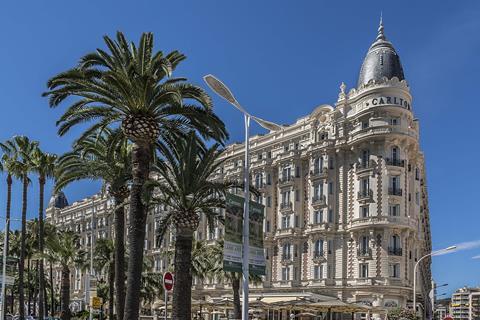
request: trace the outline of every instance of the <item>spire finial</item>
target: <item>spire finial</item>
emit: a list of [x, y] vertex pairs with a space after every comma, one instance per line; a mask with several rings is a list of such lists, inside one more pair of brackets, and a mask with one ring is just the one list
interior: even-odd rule
[[380, 21], [378, 31], [377, 37], [376, 40], [386, 40], [386, 38], [384, 34], [383, 17], [383, 13], [381, 10]]

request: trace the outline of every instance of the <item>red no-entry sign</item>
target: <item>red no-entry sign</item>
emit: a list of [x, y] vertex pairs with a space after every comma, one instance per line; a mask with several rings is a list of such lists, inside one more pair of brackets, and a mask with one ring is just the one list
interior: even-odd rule
[[170, 291], [173, 289], [174, 281], [172, 273], [168, 272], [166, 272], [163, 277], [164, 287], [166, 291]]

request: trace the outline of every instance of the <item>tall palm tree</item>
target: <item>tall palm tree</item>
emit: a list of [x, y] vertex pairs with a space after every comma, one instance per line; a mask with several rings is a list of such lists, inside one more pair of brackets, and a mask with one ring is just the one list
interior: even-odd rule
[[[39, 190], [39, 202], [38, 223], [39, 227], [38, 234], [38, 250], [40, 254], [43, 254], [44, 248], [44, 221], [43, 217], [44, 207], [44, 192], [46, 179], [54, 176], [55, 167], [57, 156], [53, 154], [44, 153], [37, 147], [33, 152], [32, 157], [31, 155], [32, 170], [38, 174]], [[44, 262], [42, 258], [39, 265], [39, 319], [43, 320], [45, 313], [45, 287], [44, 266]]]
[[[10, 228], [11, 206], [12, 183], [13, 183], [12, 175], [16, 173], [14, 169], [17, 155], [16, 150], [16, 146], [12, 142], [7, 140], [5, 143], [0, 143], [0, 147], [3, 153], [2, 153], [0, 165], [0, 171], [6, 171], [7, 175], [6, 179], [7, 187], [6, 215], [6, 223], [5, 230], [6, 238], [6, 248], [5, 248], [7, 256], [9, 255], [9, 244]], [[4, 307], [6, 310], [6, 299], [2, 302]]]
[[104, 40], [109, 51], [99, 49], [84, 56], [76, 67], [61, 73], [49, 80], [48, 85], [49, 91], [43, 94], [50, 97], [50, 107], [56, 107], [69, 97], [76, 97], [65, 113], [57, 122], [59, 126], [59, 134], [62, 135], [75, 125], [87, 122], [92, 123], [91, 127], [85, 131], [84, 136], [94, 131], [119, 124], [127, 138], [132, 141], [132, 169], [133, 181], [130, 194], [129, 233], [129, 252], [127, 294], [124, 319], [138, 319], [146, 219], [146, 207], [142, 200], [144, 185], [148, 178], [156, 146], [162, 151], [168, 148], [167, 140], [172, 142], [172, 137], [181, 137], [190, 129], [197, 130], [201, 135], [223, 141], [227, 136], [224, 123], [213, 113], [211, 99], [201, 88], [188, 83], [182, 78], [170, 78], [172, 73], [185, 56], [176, 50], [166, 55], [160, 51], [154, 52], [153, 33], [143, 33], [138, 45], [128, 42], [122, 33], [118, 32], [115, 41], [105, 35]]
[[69, 308], [70, 300], [70, 271], [72, 267], [77, 266], [84, 268], [86, 265], [87, 252], [81, 249], [80, 248], [78, 235], [70, 231], [60, 231], [54, 236], [46, 238], [46, 249], [44, 255], [47, 260], [50, 259], [59, 264], [62, 270], [61, 281], [61, 320], [70, 320], [71, 316], [71, 312]]
[[23, 184], [22, 193], [21, 242], [21, 247], [19, 265], [19, 279], [18, 283], [19, 291], [19, 311], [20, 319], [24, 320], [25, 318], [24, 301], [25, 303], [24, 290], [25, 249], [26, 233], [26, 220], [27, 206], [28, 186], [30, 181], [29, 176], [31, 169], [31, 163], [30, 159], [33, 152], [38, 145], [38, 142], [32, 141], [26, 136], [15, 136], [4, 144], [9, 147], [15, 155], [16, 160], [12, 164], [12, 168], [14, 175], [20, 178]]
[[[106, 185], [108, 193], [114, 200], [115, 256], [124, 258], [125, 254], [124, 238], [125, 232], [125, 203], [129, 195], [128, 184], [131, 180], [132, 173], [131, 166], [131, 147], [120, 129], [112, 130], [107, 128], [102, 132], [94, 132], [75, 144], [72, 151], [65, 154], [59, 159], [56, 173], [57, 177], [55, 189], [58, 191], [71, 182], [83, 179], [102, 179]], [[125, 300], [125, 259], [115, 259], [115, 279], [117, 320], [122, 320]], [[112, 299], [110, 306], [114, 303]]]
[[100, 274], [106, 274], [108, 279], [108, 300], [109, 302], [108, 319], [114, 320], [114, 289], [115, 269], [114, 256], [115, 250], [113, 241], [109, 239], [98, 239], [95, 246], [94, 254], [95, 258], [94, 265], [94, 269]]
[[164, 154], [165, 159], [159, 159], [156, 163], [155, 169], [163, 179], [159, 181], [151, 181], [149, 187], [158, 188], [159, 196], [153, 200], [167, 205], [171, 210], [164, 218], [162, 222], [167, 224], [172, 223], [175, 227], [175, 256], [174, 260], [176, 280], [173, 295], [173, 319], [190, 319], [191, 315], [192, 253], [193, 234], [199, 225], [200, 215], [204, 215], [211, 229], [213, 229], [215, 221], [221, 219], [218, 208], [225, 208], [225, 195], [228, 189], [237, 186], [234, 182], [216, 182], [211, 180], [212, 175], [222, 166], [223, 161], [219, 159], [220, 152], [219, 145], [215, 144], [207, 149], [194, 133], [190, 132], [185, 141], [179, 141], [171, 151]]

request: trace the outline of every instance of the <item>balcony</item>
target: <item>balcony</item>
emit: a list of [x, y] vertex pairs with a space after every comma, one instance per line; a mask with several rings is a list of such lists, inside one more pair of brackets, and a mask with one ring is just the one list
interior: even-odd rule
[[288, 177], [283, 177], [278, 181], [279, 185], [285, 185], [291, 183], [293, 183], [294, 179], [294, 177], [292, 176], [286, 176]]
[[356, 168], [356, 170], [357, 174], [362, 172], [370, 170], [374, 168], [374, 163], [371, 161], [362, 161]]
[[325, 195], [320, 195], [312, 197], [312, 205], [315, 206], [326, 206], [326, 199]]
[[402, 248], [394, 247], [388, 247], [388, 253], [389, 255], [398, 256], [402, 256]]
[[386, 158], [386, 164], [390, 166], [403, 167], [405, 167], [405, 161], [403, 160], [398, 159]]
[[281, 203], [280, 206], [280, 210], [283, 211], [288, 211], [292, 210], [292, 206], [293, 206], [292, 202], [284, 202], [286, 203]]
[[389, 188], [388, 190], [388, 194], [390, 195], [397, 196], [402, 196], [402, 189], [398, 188]]
[[310, 171], [310, 177], [311, 179], [326, 178], [328, 175], [328, 169], [324, 167], [325, 168], [315, 168], [315, 169]]
[[372, 256], [372, 252], [371, 248], [361, 248], [357, 250], [357, 253], [358, 257], [367, 258]]
[[358, 200], [371, 200], [373, 197], [373, 190], [369, 189], [367, 190], [363, 190], [358, 192], [357, 197]]

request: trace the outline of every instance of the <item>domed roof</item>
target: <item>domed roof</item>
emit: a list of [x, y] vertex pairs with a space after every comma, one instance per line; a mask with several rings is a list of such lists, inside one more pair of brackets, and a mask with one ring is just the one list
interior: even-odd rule
[[60, 209], [69, 206], [68, 201], [65, 195], [61, 190], [60, 192], [53, 194], [49, 202], [48, 207], [53, 207], [58, 208]]
[[398, 55], [391, 42], [387, 40], [384, 34], [384, 29], [382, 20], [381, 19], [377, 37], [375, 41], [370, 47], [361, 67], [357, 84], [357, 88], [367, 83], [371, 80], [379, 81], [384, 77], [389, 79], [396, 77], [400, 80], [405, 80], [403, 69]]

